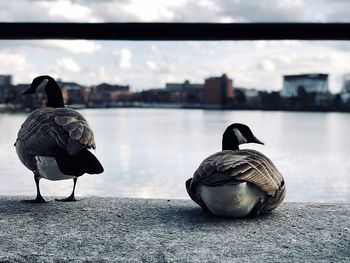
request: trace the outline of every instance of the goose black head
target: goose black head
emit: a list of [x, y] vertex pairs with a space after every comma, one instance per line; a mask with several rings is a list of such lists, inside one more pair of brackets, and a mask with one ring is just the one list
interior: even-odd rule
[[57, 108], [60, 107], [64, 107], [64, 102], [63, 98], [62, 93], [56, 81], [51, 77], [47, 75], [42, 75], [44, 76], [39, 76], [33, 79], [32, 83], [31, 84], [22, 94], [33, 94], [37, 92], [38, 90], [40, 91], [43, 87], [45, 91], [45, 92], [47, 96], [47, 102], [46, 106], [51, 107]]
[[238, 145], [242, 144], [247, 143], [252, 143], [265, 144], [255, 137], [249, 127], [243, 124], [238, 123], [234, 123], [234, 124], [229, 125], [226, 129], [223, 135], [222, 144], [222, 150], [235, 150], [239, 149]]

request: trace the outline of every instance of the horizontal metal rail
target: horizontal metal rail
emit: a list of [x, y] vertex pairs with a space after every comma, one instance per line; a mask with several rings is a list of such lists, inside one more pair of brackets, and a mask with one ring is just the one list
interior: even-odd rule
[[23, 39], [79, 39], [102, 40], [159, 40], [164, 41], [197, 40], [205, 41], [214, 40], [350, 40], [350, 23], [0, 23], [0, 40], [10, 39], [14, 40]]

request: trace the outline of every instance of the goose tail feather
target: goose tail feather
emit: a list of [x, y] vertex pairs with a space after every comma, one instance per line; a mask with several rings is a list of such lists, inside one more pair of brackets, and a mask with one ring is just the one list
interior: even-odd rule
[[100, 174], [105, 170], [99, 161], [88, 149], [83, 149], [76, 154], [78, 155], [72, 156], [67, 155], [55, 157], [57, 162], [58, 166], [62, 173], [70, 175], [80, 176], [85, 173], [92, 174]]

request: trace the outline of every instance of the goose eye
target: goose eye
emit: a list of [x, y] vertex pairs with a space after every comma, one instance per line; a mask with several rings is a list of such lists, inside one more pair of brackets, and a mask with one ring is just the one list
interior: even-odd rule
[[239, 144], [242, 144], [247, 143], [247, 139], [246, 139], [238, 128], [234, 128], [233, 131], [237, 139]]

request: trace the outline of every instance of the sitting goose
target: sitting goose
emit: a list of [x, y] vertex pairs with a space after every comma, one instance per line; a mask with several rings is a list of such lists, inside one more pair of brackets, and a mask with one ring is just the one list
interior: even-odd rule
[[47, 105], [35, 110], [30, 114], [22, 125], [18, 133], [18, 137], [15, 144], [17, 154], [21, 162], [34, 173], [34, 179], [36, 184], [37, 194], [35, 200], [25, 200], [26, 202], [39, 203], [46, 202], [40, 193], [39, 184], [39, 179], [44, 178], [50, 180], [56, 180], [73, 179], [74, 184], [72, 193], [68, 198], [57, 201], [76, 201], [74, 194], [77, 178], [85, 173], [94, 174], [102, 173], [104, 169], [98, 160], [88, 149], [95, 149], [94, 135], [86, 119], [78, 112], [72, 109], [64, 107], [64, 103], [61, 91], [57, 83], [52, 77], [44, 75], [35, 78], [29, 88], [21, 94], [32, 94], [44, 87], [47, 98]]
[[216, 153], [206, 158], [195, 172], [192, 178], [186, 180], [186, 188], [189, 195], [203, 210], [216, 216], [229, 217], [254, 217], [262, 213], [268, 212], [279, 206], [283, 200], [286, 190], [284, 180], [282, 176], [269, 158], [257, 151], [245, 149], [239, 150], [238, 145], [246, 143], [253, 143], [264, 144], [255, 137], [248, 126], [239, 123], [235, 123], [228, 126], [223, 135], [222, 144], [222, 151]]

